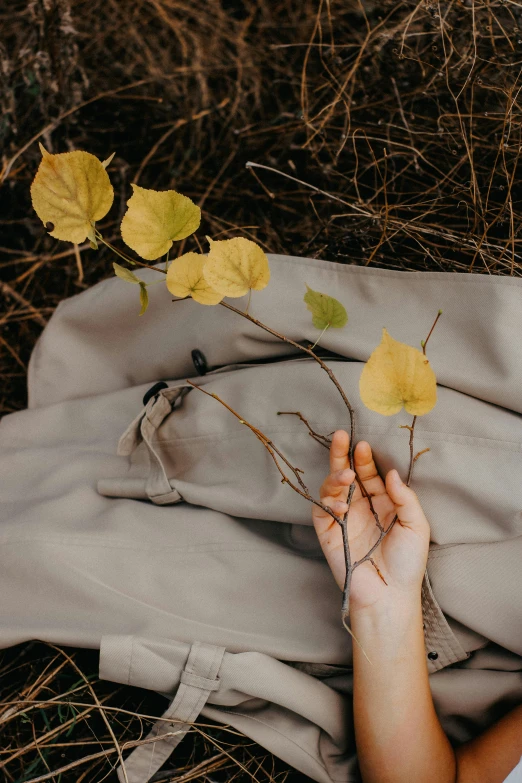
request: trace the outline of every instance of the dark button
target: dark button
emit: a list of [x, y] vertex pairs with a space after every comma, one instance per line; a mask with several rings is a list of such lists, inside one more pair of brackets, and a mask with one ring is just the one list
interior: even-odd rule
[[428, 658], [431, 660], [436, 660], [438, 657], [438, 653], [434, 651], [428, 653]]
[[204, 375], [208, 372], [208, 368], [207, 361], [205, 357], [202, 352], [198, 349], [191, 350], [192, 359], [196, 370], [199, 375]]
[[147, 405], [148, 401], [160, 391], [165, 388], [168, 388], [168, 384], [163, 381], [160, 381], [153, 385], [146, 393], [143, 398], [143, 406]]

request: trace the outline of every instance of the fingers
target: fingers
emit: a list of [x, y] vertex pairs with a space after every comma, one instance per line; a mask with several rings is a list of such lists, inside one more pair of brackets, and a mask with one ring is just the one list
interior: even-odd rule
[[353, 481], [355, 476], [355, 472], [348, 468], [345, 470], [337, 471], [328, 475], [321, 487], [320, 492], [321, 501], [326, 502], [323, 498], [329, 498], [337, 500], [346, 500], [349, 486]]
[[354, 459], [355, 469], [365, 488], [368, 493], [373, 496], [382, 494], [386, 492], [385, 484], [379, 474], [374, 461], [371, 446], [365, 441], [359, 441], [354, 450]]
[[[375, 496], [386, 492], [385, 485], [377, 470], [370, 445], [365, 441], [359, 441], [354, 450], [354, 467], [368, 494]], [[330, 450], [330, 469], [333, 474], [350, 467], [348, 454], [349, 444], [349, 434], [343, 430], [336, 430], [333, 435]], [[362, 497], [362, 492], [357, 482], [353, 497], [354, 502]]]
[[350, 467], [348, 455], [349, 443], [349, 436], [347, 432], [343, 430], [336, 430], [333, 435], [330, 447], [330, 469], [331, 473], [337, 472]]
[[403, 525], [420, 531], [427, 527], [429, 530], [429, 525], [417, 496], [413, 489], [402, 482], [397, 471], [394, 469], [389, 471], [386, 477], [386, 488], [389, 496], [395, 505], [398, 518]]

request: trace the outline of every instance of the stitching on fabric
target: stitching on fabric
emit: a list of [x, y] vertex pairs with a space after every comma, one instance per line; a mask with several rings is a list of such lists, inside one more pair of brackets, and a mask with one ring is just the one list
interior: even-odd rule
[[[462, 652], [466, 652], [456, 636], [453, 632], [442, 610], [436, 612], [436, 606], [434, 603], [432, 607], [433, 613], [433, 619], [436, 626], [435, 633], [435, 638], [440, 645], [449, 664], [463, 660], [461, 657]], [[433, 600], [436, 601], [434, 594], [432, 589], [433, 596]], [[440, 668], [444, 668], [441, 664]]]
[[220, 548], [219, 544], [213, 546], [208, 544], [195, 545], [188, 545], [184, 547], [162, 543], [155, 546], [149, 547], [139, 544], [135, 546], [129, 545], [125, 542], [108, 544], [100, 541], [96, 542], [72, 542], [59, 540], [54, 542], [47, 539], [40, 539], [32, 537], [28, 537], [24, 539], [17, 539], [0, 541], [0, 546], [32, 543], [45, 544], [52, 546], [53, 544], [63, 547], [78, 547], [106, 549], [108, 548], [115, 549], [156, 552], [155, 551], [167, 549], [176, 551], [186, 554], [190, 553], [221, 552], [264, 552], [273, 553], [281, 547], [276, 545], [272, 548], [261, 548], [258, 546], [251, 546], [228, 548], [225, 542]]
[[449, 632], [453, 637], [453, 633], [447, 624], [444, 617], [437, 616], [436, 619], [438, 630], [438, 638], [440, 642], [440, 645], [443, 650], [445, 658], [447, 658], [450, 663], [454, 662], [458, 657], [447, 637]]
[[435, 548], [430, 548], [428, 556], [430, 560], [431, 559], [438, 556], [439, 551], [451, 548], [457, 546], [464, 546], [466, 547], [480, 545], [482, 545], [486, 542], [478, 542], [477, 544], [473, 544], [473, 542], [456, 542], [452, 543], [440, 545], [435, 545]]
[[192, 710], [190, 714], [190, 720], [187, 722], [194, 723], [200, 714], [202, 709], [207, 702], [208, 694], [205, 692], [201, 691], [198, 696], [198, 699]]
[[[322, 259], [306, 259], [290, 256], [280, 256], [286, 263], [313, 268], [329, 273], [330, 269], [324, 268], [325, 263], [330, 267], [334, 267], [334, 271], [346, 274], [348, 278], [352, 274], [364, 276], [375, 279], [389, 277], [396, 279], [408, 275], [408, 282], [422, 282], [422, 279], [440, 280], [442, 282], [448, 274], [452, 274], [452, 282], [460, 282], [469, 287], [473, 284], [484, 285], [483, 281], [475, 278], [484, 278], [490, 281], [487, 285], [495, 284], [495, 286], [513, 288], [520, 290], [521, 286], [514, 281], [501, 282], [508, 279], [495, 276], [463, 273], [431, 272], [425, 272], [373, 269], [356, 265], [348, 265], [335, 262], [329, 262]], [[272, 259], [279, 254], [268, 254]], [[303, 263], [312, 260], [320, 263]], [[373, 272], [379, 272], [378, 276]], [[458, 277], [459, 273], [463, 277]]]
[[[448, 442], [475, 448], [504, 448], [509, 445], [516, 446], [511, 450], [515, 453], [522, 453], [522, 444], [520, 440], [495, 439], [482, 436], [464, 435], [446, 432], [439, 430], [432, 431], [426, 430], [418, 430], [417, 437], [441, 436], [436, 442]], [[249, 437], [244, 428], [236, 433], [217, 433], [191, 436], [167, 438], [156, 437], [151, 442], [165, 444], [187, 442], [200, 440], [205, 441], [217, 440], [221, 441], [244, 437]], [[391, 437], [403, 439], [405, 435], [389, 430], [386, 425], [359, 425], [359, 431], [381, 430], [388, 433]], [[278, 434], [289, 434], [296, 435], [305, 434], [304, 430], [267, 426], [263, 424], [263, 431]], [[346, 422], [338, 424], [338, 428], [347, 427]]]
[[153, 425], [151, 429], [143, 424], [141, 430], [143, 438], [149, 450], [149, 458], [152, 455], [150, 468], [146, 485], [146, 491], [150, 498], [155, 497], [162, 497], [170, 493], [172, 489], [165, 471], [164, 462], [154, 448], [154, 443], [159, 441], [154, 441], [154, 435], [159, 425], [164, 421], [165, 417], [164, 415], [156, 427]]
[[[50, 546], [111, 549], [154, 552], [160, 550], [166, 550], [188, 554], [192, 553], [221, 552], [229, 553], [242, 552], [266, 552], [273, 553], [281, 548], [276, 542], [273, 547], [260, 549], [259, 546], [228, 547], [226, 542], [211, 544], [196, 544], [180, 547], [174, 544], [160, 543], [150, 546], [139, 543], [134, 546], [125, 541], [120, 542], [92, 542], [84, 541], [77, 542], [61, 539], [54, 541], [48, 537], [42, 539], [35, 537], [29, 536], [22, 538], [0, 540], [0, 546], [32, 544], [36, 543]], [[469, 551], [510, 541], [518, 540], [522, 535], [511, 538], [488, 542], [466, 542], [441, 545], [436, 549], [430, 550], [429, 559], [444, 556], [445, 550], [457, 546], [464, 547], [466, 551]], [[314, 559], [322, 563], [323, 557], [319, 554]], [[299, 557], [299, 552], [292, 552]], [[289, 551], [284, 547], [285, 552]]]
[[[175, 697], [174, 698], [166, 712], [169, 718], [172, 717], [179, 716], [179, 720], [184, 720], [182, 709], [186, 696], [189, 691], [189, 687], [183, 683], [180, 679]], [[190, 649], [188, 657], [181, 671], [185, 669], [192, 672], [192, 661], [197, 649], [193, 646], [197, 643], [193, 643]]]
[[209, 667], [207, 676], [215, 680], [217, 679], [218, 673], [221, 665], [220, 658], [221, 655], [221, 662], [225, 654], [219, 647], [215, 646], [214, 649], [214, 654], [211, 665]]
[[[426, 636], [425, 643], [425, 649], [429, 647], [432, 639], [434, 639], [433, 625], [432, 614], [432, 608], [429, 593], [425, 585], [423, 585], [423, 592], [424, 604], [426, 613], [425, 617], [428, 628], [428, 632]], [[430, 663], [435, 667], [437, 665], [433, 662]]]
[[[466, 547], [467, 551], [476, 551], [492, 545], [502, 543], [508, 540], [514, 540], [512, 539], [502, 539], [497, 541], [487, 542], [479, 542], [475, 543], [471, 542], [457, 543], [444, 546], [443, 544], [440, 549], [432, 550], [433, 554], [430, 555], [430, 559], [439, 557], [445, 554], [444, 550], [456, 546]], [[514, 539], [521, 538], [522, 536], [515, 536]]]
[[[191, 673], [196, 674], [199, 667], [198, 664], [198, 659], [203, 653], [203, 659], [201, 663], [204, 672], [209, 676], [211, 667], [212, 667], [215, 659], [216, 649], [214, 648], [212, 660], [206, 668], [204, 664], [206, 656], [205, 653], [207, 653], [209, 648], [205, 645], [198, 641], [196, 642], [197, 646], [196, 655], [193, 662], [191, 665], [192, 670]], [[200, 715], [201, 710], [208, 699], [209, 691], [205, 689], [196, 689], [200, 692], [197, 695], [197, 700], [189, 714], [189, 721], [191, 722]]]
[[[426, 589], [426, 599], [429, 610], [429, 621], [433, 644], [434, 647], [440, 647], [441, 651], [445, 658], [451, 658], [451, 655], [448, 656], [448, 648], [445, 641], [443, 632], [441, 638], [440, 618], [436, 606], [434, 593], [427, 588]], [[437, 672], [449, 664], [444, 664], [440, 658], [431, 662]], [[451, 645], [449, 645], [449, 649], [451, 652]]]

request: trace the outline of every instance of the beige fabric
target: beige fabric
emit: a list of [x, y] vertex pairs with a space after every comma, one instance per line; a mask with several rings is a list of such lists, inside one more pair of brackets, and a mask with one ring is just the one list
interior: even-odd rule
[[[196, 642], [192, 644], [184, 667], [179, 676], [179, 684], [175, 697], [162, 717], [155, 725], [149, 735], [150, 740], [157, 738], [155, 742], [137, 747], [118, 771], [118, 776], [121, 783], [139, 783], [150, 778], [164, 763], [189, 729], [189, 724], [198, 717], [211, 692], [220, 690], [221, 681], [218, 676], [225, 651], [224, 647]], [[100, 655], [100, 674], [102, 678], [118, 680], [121, 676], [120, 645], [126, 641], [120, 637], [103, 637]], [[139, 642], [130, 637], [130, 647], [128, 654], [127, 682], [136, 675], [137, 666], [135, 649]], [[171, 717], [181, 722], [169, 736], [168, 725], [165, 721]], [[157, 665], [158, 644], [149, 645], [145, 642], [142, 646], [147, 652], [152, 651], [157, 659], [153, 662]], [[158, 673], [155, 666], [149, 673], [157, 678]]]
[[[190, 301], [173, 303], [164, 286], [152, 286], [150, 310], [138, 319], [134, 288], [112, 278], [60, 304], [32, 354], [29, 370], [29, 408], [0, 421], [0, 591], [2, 595], [0, 646], [35, 638], [101, 649], [101, 676], [157, 690], [174, 700], [159, 728], [174, 732], [191, 720], [175, 700], [183, 685], [200, 713], [241, 730], [300, 771], [321, 782], [358, 780], [351, 710], [351, 639], [340, 623], [340, 593], [316, 542], [309, 505], [284, 484], [264, 448], [219, 402], [187, 386], [187, 377], [217, 394], [270, 437], [302, 469], [310, 490], [316, 493], [328, 469], [328, 455], [295, 416], [277, 416], [277, 410], [300, 410], [324, 435], [348, 424], [346, 413], [327, 375], [313, 362], [224, 307], [204, 307]], [[479, 275], [397, 272], [272, 255], [270, 286], [252, 295], [251, 314], [297, 341], [314, 342], [318, 335], [302, 300], [306, 285], [338, 297], [348, 309], [349, 325], [343, 330], [327, 330], [320, 342], [357, 411], [357, 438], [371, 441], [381, 471], [397, 466], [404, 476], [408, 464], [407, 414], [383, 419], [360, 405], [357, 385], [363, 363], [380, 340], [383, 325], [397, 339], [417, 345], [425, 336], [439, 308], [444, 311], [427, 349], [439, 383], [437, 408], [416, 423], [416, 449], [431, 448], [415, 463], [414, 482], [433, 533], [422, 596], [427, 650], [439, 656], [427, 662], [435, 707], [452, 741], [463, 742], [480, 732], [522, 699], [522, 523], [521, 519], [522, 373], [522, 280]], [[198, 687], [209, 683], [182, 676], [193, 645], [225, 650], [216, 676], [218, 690]], [[157, 754], [139, 749], [137, 772], [145, 780]], [[196, 376], [190, 351], [201, 349], [212, 372]], [[143, 393], [161, 378], [170, 386], [143, 406]], [[155, 743], [160, 759], [172, 748]], [[231, 303], [245, 307], [247, 296]]]

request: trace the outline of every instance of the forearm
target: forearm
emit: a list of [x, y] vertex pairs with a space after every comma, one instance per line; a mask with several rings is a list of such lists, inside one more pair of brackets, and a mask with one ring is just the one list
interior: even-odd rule
[[418, 595], [409, 600], [390, 601], [386, 608], [361, 610], [351, 618], [351, 628], [373, 665], [369, 663], [355, 641], [353, 645], [354, 697], [353, 701], [355, 734], [359, 764], [364, 783], [455, 783], [456, 777], [455, 753], [437, 717], [430, 690], [424, 643], [420, 590]]

